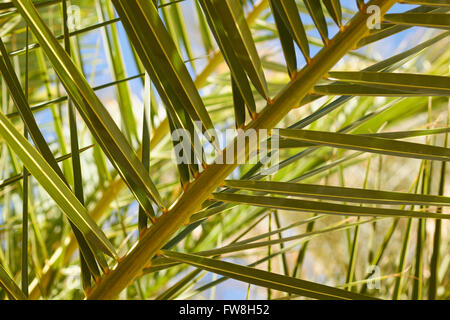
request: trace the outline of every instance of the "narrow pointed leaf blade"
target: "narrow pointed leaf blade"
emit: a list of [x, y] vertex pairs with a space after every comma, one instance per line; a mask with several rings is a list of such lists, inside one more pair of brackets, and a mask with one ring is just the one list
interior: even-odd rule
[[341, 187], [284, 182], [270, 181], [242, 180], [229, 180], [224, 184], [230, 188], [255, 191], [304, 197], [308, 197], [332, 200], [353, 202], [358, 203], [370, 203], [400, 205], [422, 205], [437, 206], [441, 205], [450, 206], [450, 197], [427, 195], [410, 194], [406, 193], [382, 191], [376, 190]]
[[258, 91], [264, 98], [268, 99], [268, 92], [267, 85], [262, 66], [250, 29], [245, 19], [245, 18], [242, 6], [239, 0], [211, 0], [212, 3], [216, 9], [229, 38], [237, 57], [246, 71], [253, 84]]
[[[381, 29], [374, 29], [370, 34], [365, 37], [361, 39], [357, 45], [357, 48], [359, 48], [369, 44], [389, 37], [393, 35], [402, 31], [406, 30], [411, 27], [407, 25], [387, 24], [382, 24]], [[424, 5], [412, 9], [405, 12], [405, 14], [414, 13], [427, 13], [436, 12], [434, 13], [442, 12], [446, 12], [449, 8], [432, 7]]]
[[360, 84], [389, 86], [391, 85], [398, 89], [423, 91], [424, 93], [428, 90], [442, 91], [442, 94], [450, 95], [450, 77], [442, 76], [420, 74], [400, 73], [376, 72], [363, 71], [359, 72], [345, 71], [340, 72], [329, 72], [330, 77], [338, 80], [354, 82]]
[[13, 100], [21, 117], [25, 124], [33, 141], [42, 155], [52, 167], [62, 178], [64, 177], [46, 141], [41, 132], [29, 106], [18, 78], [9, 59], [6, 49], [2, 40], [0, 38], [0, 71], [10, 91]]
[[405, 13], [401, 14], [388, 14], [383, 17], [389, 22], [402, 25], [413, 26], [417, 26], [435, 28], [450, 28], [450, 17], [448, 14], [438, 13]]
[[242, 65], [233, 49], [233, 45], [230, 38], [226, 34], [225, 30], [216, 10], [209, 0], [200, 0], [199, 3], [201, 4], [211, 31], [214, 36], [219, 47], [230, 70], [234, 82], [235, 80], [236, 87], [239, 91], [251, 113], [256, 113], [256, 106], [255, 101], [249, 81], [243, 65]]
[[26, 296], [24, 294], [11, 277], [6, 271], [0, 263], [0, 287], [1, 287], [6, 291], [8, 295], [17, 300], [27, 300]]
[[372, 84], [373, 85], [337, 82], [326, 85], [319, 85], [314, 87], [314, 93], [324, 95], [356, 96], [370, 96], [393, 97], [411, 97], [446, 96], [448, 95], [447, 90], [437, 89], [419, 89], [411, 87], [407, 88], [400, 86], [391, 85], [387, 86]]
[[[182, 59], [179, 54], [176, 46], [159, 15], [157, 9], [152, 3], [147, 1], [127, 0], [114, 0], [113, 3], [124, 25], [125, 29], [142, 61], [147, 71], [151, 76], [153, 80], [157, 78], [153, 75], [156, 71], [158, 78], [166, 89], [170, 88], [181, 102], [183, 107], [190, 116], [193, 121], [200, 121], [205, 129], [214, 131], [214, 126], [197, 89]], [[218, 142], [213, 140], [214, 134], [209, 136], [207, 131], [207, 136], [217, 149], [219, 149]], [[145, 37], [139, 36], [143, 34], [147, 35]]]
[[217, 200], [235, 203], [258, 206], [268, 208], [305, 212], [350, 216], [371, 216], [423, 218], [450, 219], [450, 215], [408, 210], [389, 209], [357, 206], [346, 205], [324, 202], [312, 201], [295, 199], [278, 197], [260, 196], [245, 195], [241, 194], [221, 193], [215, 193], [213, 197]]
[[285, 292], [296, 294], [307, 297], [317, 299], [337, 299], [341, 300], [364, 299], [374, 299], [370, 297], [323, 285], [278, 274], [231, 263], [195, 255], [168, 251], [163, 251], [164, 256], [177, 261], [186, 263], [205, 270], [248, 283]]
[[273, 0], [274, 6], [279, 12], [292, 36], [301, 50], [307, 61], [310, 59], [310, 55], [309, 44], [305, 29], [303, 23], [299, 14], [297, 6], [294, 0]]
[[93, 135], [100, 144], [103, 150], [124, 179], [140, 204], [145, 208], [149, 208], [151, 198], [161, 207], [163, 207], [161, 199], [156, 188], [145, 169], [123, 134], [117, 126], [108, 111], [95, 94], [85, 78], [75, 65], [39, 15], [34, 6], [29, 0], [14, 0], [15, 5], [21, 14], [27, 21], [66, 89]]
[[342, 9], [339, 0], [323, 0], [323, 2], [329, 13], [332, 18], [338, 26], [342, 26]]
[[244, 126], [245, 124], [246, 114], [245, 103], [244, 99], [241, 94], [235, 81], [232, 78], [232, 85], [233, 103], [235, 118], [236, 128], [240, 128]]
[[322, 6], [321, 5], [320, 1], [314, 0], [303, 0], [319, 32], [324, 43], [325, 44], [329, 43], [328, 42], [328, 29], [327, 25]]
[[392, 155], [396, 156], [420, 159], [424, 159], [444, 161], [450, 161], [450, 149], [448, 148], [433, 146], [428, 145], [394, 140], [367, 136], [330, 132], [290, 129], [279, 129], [280, 136], [320, 145], [368, 152]]
[[446, 0], [404, 0], [403, 3], [413, 4], [431, 6], [445, 6], [450, 7], [450, 3]]
[[288, 27], [283, 20], [281, 16], [281, 13], [279, 8], [275, 2], [277, 0], [271, 0], [271, 5], [275, 22], [277, 28], [280, 41], [283, 52], [285, 59], [288, 72], [291, 78], [297, 70], [297, 62], [295, 48], [294, 44], [294, 40]]

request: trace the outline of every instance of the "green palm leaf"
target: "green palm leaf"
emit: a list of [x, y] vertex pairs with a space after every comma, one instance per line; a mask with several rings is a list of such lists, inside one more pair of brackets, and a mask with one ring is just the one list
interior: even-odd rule
[[[123, 22], [128, 35], [134, 44], [135, 48], [142, 60], [147, 71], [152, 79], [158, 79], [164, 87], [166, 92], [170, 90], [171, 94], [167, 97], [172, 100], [172, 94], [179, 99], [181, 105], [194, 121], [200, 121], [205, 129], [214, 131], [213, 124], [190, 75], [177, 51], [174, 43], [158, 14], [156, 7], [148, 1], [126, 1], [118, 0], [113, 2], [117, 11]], [[209, 140], [214, 142], [215, 133], [208, 136]], [[146, 34], [148, 37], [138, 37], [137, 34]], [[218, 148], [217, 140], [214, 145]], [[163, 90], [159, 88], [160, 93]]]
[[358, 150], [368, 152], [420, 159], [424, 159], [446, 161], [450, 161], [450, 148], [431, 146], [420, 144], [393, 140], [369, 136], [353, 135], [340, 133], [322, 132], [306, 130], [290, 129], [279, 129], [280, 136], [298, 140], [309, 143], [322, 145], [353, 150]]
[[414, 211], [391, 209], [387, 209], [357, 206], [343, 205], [331, 203], [321, 202], [274, 197], [262, 196], [254, 196], [238, 194], [215, 193], [214, 196], [217, 200], [230, 202], [264, 207], [268, 208], [306, 212], [330, 214], [343, 215], [366, 216], [406, 217], [419, 218], [425, 218], [446, 219], [450, 218], [450, 215]]
[[366, 72], [330, 72], [329, 77], [339, 80], [346, 81], [368, 85], [376, 85], [384, 87], [388, 89], [394, 88], [397, 90], [410, 90], [419, 93], [431, 93], [429, 92], [445, 95], [450, 95], [450, 77], [414, 74], [378, 72]]
[[408, 14], [389, 14], [385, 16], [386, 20], [393, 23], [402, 25], [417, 26], [427, 27], [434, 28], [450, 28], [450, 19], [448, 14], [442, 14], [434, 13], [430, 14], [414, 13], [410, 13]]
[[403, 204], [418, 205], [450, 205], [450, 198], [448, 197], [425, 195], [418, 195], [405, 193], [381, 191], [375, 190], [351, 188], [305, 184], [284, 182], [268, 181], [236, 180], [228, 180], [226, 186], [233, 188], [244, 190], [259, 191], [274, 194], [279, 194], [303, 197], [308, 197], [321, 199], [362, 203], [392, 204], [395, 205]]
[[260, 270], [234, 264], [228, 262], [211, 259], [194, 255], [174, 252], [164, 251], [164, 255], [175, 260], [193, 265], [200, 268], [232, 278], [257, 285], [316, 299], [343, 299], [347, 300], [356, 299], [369, 299], [371, 298], [357, 294], [307, 281], [292, 278]]
[[328, 43], [328, 29], [327, 25], [322, 6], [321, 5], [320, 1], [308, 0], [304, 0], [304, 2], [319, 32], [323, 42], [326, 44]]
[[[220, 0], [177, 1], [138, 0], [55, 1], [17, 0], [0, 4], [0, 299], [161, 299], [223, 299], [220, 283], [227, 291], [237, 280], [245, 283], [248, 297], [293, 300], [299, 297], [326, 299], [366, 299], [371, 297], [401, 299], [449, 299], [445, 273], [449, 255], [444, 249], [449, 234], [444, 233], [450, 201], [445, 189], [446, 163], [450, 158], [448, 146], [448, 99], [450, 91], [447, 14], [450, 7], [446, 1], [418, 1], [372, 0], [368, 1]], [[268, 146], [259, 148], [248, 137], [253, 130], [267, 137], [261, 130], [268, 130]], [[267, 152], [272, 158], [254, 157], [238, 162], [254, 151]], [[330, 286], [320, 285], [318, 279], [326, 279]], [[117, 260], [105, 259], [104, 251]]]
[[88, 215], [85, 207], [79, 201], [61, 178], [50, 166], [38, 152], [17, 130], [4, 114], [0, 112], [0, 134], [19, 157], [29, 171], [49, 194], [67, 217], [83, 234], [90, 245], [114, 257], [117, 257], [115, 250], [102, 231]]
[[295, 0], [289, 0], [285, 1], [277, 0], [273, 1], [275, 7], [281, 16], [284, 22], [292, 36], [301, 50], [306, 59], [310, 60], [310, 53], [308, 39], [301, 19], [296, 6]]
[[19, 300], [24, 300], [28, 299], [26, 297], [21, 290], [16, 284], [14, 281], [6, 271], [0, 263], [0, 287], [2, 287], [7, 293], [10, 296], [14, 299]]
[[232, 44], [232, 48], [237, 58], [247, 73], [253, 84], [258, 91], [264, 98], [268, 99], [268, 93], [267, 86], [260, 59], [258, 54], [248, 26], [245, 20], [243, 10], [239, 0], [225, 0], [221, 1], [217, 0], [205, 0], [205, 2], [209, 2], [209, 6], [214, 6], [218, 14], [216, 17], [221, 20], [223, 27], [228, 39]]

